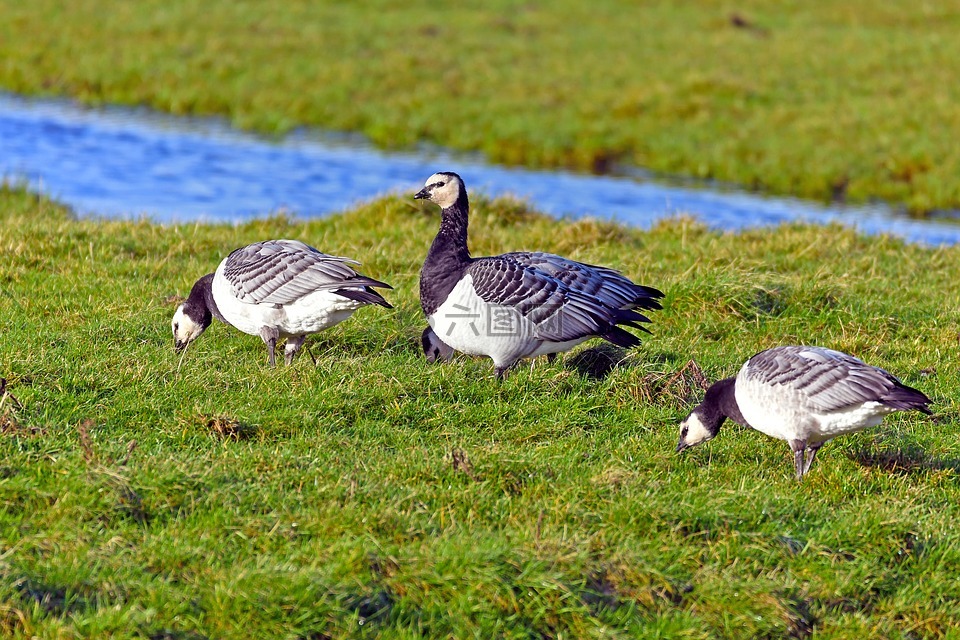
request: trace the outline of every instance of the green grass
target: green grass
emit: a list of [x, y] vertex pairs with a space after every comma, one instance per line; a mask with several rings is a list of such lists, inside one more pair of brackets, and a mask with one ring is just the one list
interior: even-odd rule
[[[835, 227], [785, 226], [769, 232], [721, 235], [682, 218], [643, 232], [592, 221], [555, 222], [511, 201], [475, 198], [471, 241], [476, 254], [524, 248], [544, 249], [615, 267], [666, 292], [666, 309], [654, 315], [654, 335], [628, 355], [591, 343], [553, 364], [523, 365], [498, 385], [489, 361], [460, 357], [446, 366], [428, 366], [418, 351], [417, 269], [439, 222], [435, 209], [393, 196], [327, 219], [299, 222], [278, 218], [238, 226], [75, 220], [52, 202], [7, 187], [0, 192], [0, 374], [9, 384], [0, 415], [0, 634], [14, 637], [291, 638], [540, 638], [723, 637], [924, 638], [950, 635], [960, 620], [960, 446], [957, 439], [957, 310], [960, 306], [958, 249], [924, 249]], [[879, 428], [830, 442], [803, 483], [795, 482], [787, 445], [728, 425], [717, 439], [682, 455], [674, 454], [678, 423], [701, 394], [693, 359], [710, 380], [734, 373], [744, 359], [762, 348], [795, 341], [843, 349], [891, 370], [935, 399], [936, 416], [894, 414]], [[266, 237], [298, 237], [326, 251], [361, 259], [363, 272], [392, 283], [395, 309], [365, 308], [347, 322], [308, 341], [314, 356], [270, 370], [261, 341], [218, 324], [191, 347], [179, 369], [168, 325], [178, 299], [231, 248]], [[611, 355], [621, 362], [603, 377], [584, 374]]]
[[[73, 96], [85, 102], [145, 105], [178, 114], [223, 114], [240, 126], [278, 133], [302, 125], [361, 132], [385, 147], [428, 141], [455, 149], [480, 151], [496, 162], [602, 171], [621, 161], [665, 174], [717, 179], [763, 190], [823, 199], [890, 200], [918, 212], [960, 207], [960, 109], [960, 37], [960, 8], [949, 3], [894, 1], [771, 3], [754, 0], [686, 3], [594, 1], [447, 3], [426, 2], [264, 2], [157, 0], [121, 3], [106, 1], [0, 0], [0, 87], [23, 93]], [[735, 27], [734, 15], [746, 21], [747, 27]]]

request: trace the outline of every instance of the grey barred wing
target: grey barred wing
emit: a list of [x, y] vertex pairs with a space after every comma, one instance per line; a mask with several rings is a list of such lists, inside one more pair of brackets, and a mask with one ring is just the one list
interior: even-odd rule
[[474, 289], [479, 297], [488, 304], [523, 317], [534, 326], [534, 337], [545, 341], [562, 342], [573, 340], [587, 336], [604, 334], [611, 329], [615, 322], [615, 310], [609, 309], [597, 298], [576, 292], [560, 281], [538, 270], [520, 263], [505, 256], [477, 259], [467, 268], [466, 273], [471, 276]]
[[359, 287], [376, 286], [390, 288], [386, 284], [356, 273], [348, 264], [359, 264], [351, 259], [325, 254], [306, 244], [295, 240], [271, 240], [256, 243], [237, 249], [227, 257], [223, 271], [224, 278], [230, 283], [237, 298], [245, 302], [257, 304], [289, 304], [313, 292], [323, 290], [336, 290], [346, 287]]
[[663, 293], [655, 288], [637, 284], [615, 269], [579, 262], [553, 254], [542, 252], [513, 252], [500, 257], [511, 259], [537, 270], [561, 282], [577, 292], [597, 297], [607, 306], [623, 309], [660, 309], [663, 307], [657, 300], [663, 297]]
[[820, 347], [787, 346], [770, 349], [755, 355], [744, 366], [741, 373], [749, 379], [773, 386], [785, 386], [803, 396], [811, 408], [825, 412], [837, 411], [869, 402], [885, 402], [900, 394], [900, 389], [907, 389], [893, 376], [882, 369], [869, 365], [850, 355]]

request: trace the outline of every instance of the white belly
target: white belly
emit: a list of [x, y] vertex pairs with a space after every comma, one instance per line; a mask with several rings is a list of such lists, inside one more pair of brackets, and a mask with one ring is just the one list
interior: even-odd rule
[[802, 440], [810, 444], [824, 442], [844, 433], [851, 433], [879, 424], [884, 416], [894, 410], [878, 402], [867, 402], [840, 410], [828, 412], [817, 411], [809, 405], [803, 393], [784, 386], [771, 386], [742, 379], [738, 376], [735, 388], [736, 401], [744, 418], [751, 427], [769, 436], [783, 440]]
[[230, 324], [247, 334], [260, 335], [261, 329], [265, 327], [277, 329], [281, 337], [304, 335], [318, 332], [335, 325], [350, 317], [354, 311], [363, 305], [359, 302], [342, 297], [330, 291], [317, 291], [307, 295], [294, 302], [281, 306], [273, 304], [251, 304], [239, 300], [233, 295], [231, 286], [221, 275], [219, 268], [212, 283], [213, 296], [221, 313]]
[[477, 295], [472, 283], [472, 279], [468, 274], [456, 285], [442, 305], [428, 318], [428, 322], [440, 339], [455, 350], [472, 355], [484, 355], [492, 358], [497, 367], [509, 367], [519, 359], [533, 355], [543, 342], [534, 337], [534, 325], [512, 308], [489, 304]]
[[563, 353], [569, 350], [595, 336], [587, 336], [578, 339], [562, 342], [555, 342], [543, 341], [539, 347], [529, 356], [532, 357], [557, 353]]
[[828, 414], [822, 414], [818, 417], [819, 427], [817, 433], [812, 434], [810, 442], [822, 442], [842, 434], [854, 432], [880, 424], [884, 416], [892, 412], [892, 409], [878, 402], [868, 402], [839, 411], [832, 412]]

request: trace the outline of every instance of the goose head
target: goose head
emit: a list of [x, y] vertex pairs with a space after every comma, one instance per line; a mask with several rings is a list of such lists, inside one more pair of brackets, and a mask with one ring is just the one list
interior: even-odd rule
[[454, 354], [454, 350], [443, 342], [438, 337], [431, 327], [427, 326], [422, 333], [421, 340], [422, 349], [427, 361], [431, 363], [439, 361], [446, 362], [451, 360]]
[[171, 321], [175, 350], [180, 352], [201, 335], [212, 322], [212, 313], [207, 304], [203, 289], [211, 287], [213, 274], [208, 274], [196, 282], [189, 296], [177, 309]]
[[443, 209], [447, 209], [457, 203], [462, 197], [466, 200], [466, 191], [462, 179], [456, 173], [448, 172], [438, 172], [428, 178], [423, 188], [415, 194], [414, 199], [426, 199], [438, 205]]
[[680, 425], [680, 437], [675, 451], [679, 452], [707, 441], [716, 436], [724, 418], [722, 415], [710, 416], [709, 412], [701, 411], [701, 407], [697, 407]]
[[713, 438], [718, 434], [722, 424], [727, 417], [742, 418], [736, 405], [735, 394], [735, 378], [728, 378], [715, 383], [708, 389], [702, 402], [680, 423], [680, 436], [676, 451], [680, 452], [686, 449], [703, 443]]

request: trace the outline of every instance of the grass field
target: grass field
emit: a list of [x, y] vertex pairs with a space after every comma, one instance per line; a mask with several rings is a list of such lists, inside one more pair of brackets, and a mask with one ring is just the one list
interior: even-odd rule
[[894, 1], [727, 2], [507, 1], [439, 5], [435, 2], [323, 2], [142, 0], [134, 3], [0, 0], [0, 87], [29, 94], [68, 95], [89, 103], [141, 104], [178, 114], [224, 114], [238, 125], [277, 133], [302, 125], [361, 132], [385, 147], [430, 142], [454, 149], [482, 151], [491, 161], [603, 171], [618, 163], [634, 164], [662, 174], [718, 179], [761, 190], [823, 199], [890, 200], [917, 212], [960, 207], [960, 109], [960, 7], [953, 3]]
[[[555, 363], [521, 367], [499, 385], [488, 360], [458, 359], [444, 366], [427, 366], [416, 346], [423, 321], [416, 298], [417, 270], [438, 223], [438, 212], [405, 196], [384, 198], [338, 216], [306, 222], [270, 218], [238, 227], [75, 220], [55, 204], [14, 188], [0, 190], [0, 371], [8, 390], [0, 405], [0, 634], [11, 637], [288, 638], [547, 638], [716, 637], [921, 638], [949, 636], [960, 622], [960, 449], [957, 414], [960, 259], [957, 249], [925, 249], [842, 230], [796, 226], [740, 235], [714, 233], [681, 218], [644, 233], [593, 221], [556, 222], [511, 201], [473, 198], [472, 249], [477, 254], [532, 247], [614, 266], [668, 294], [642, 347], [625, 354], [591, 343]], [[795, 482], [787, 445], [728, 425], [716, 440], [681, 455], [674, 454], [678, 423], [701, 394], [701, 381], [733, 374], [744, 359], [764, 347], [791, 342], [816, 343], [844, 350], [887, 368], [934, 398], [936, 416], [893, 414], [881, 428], [831, 441], [802, 485]], [[191, 347], [179, 368], [168, 324], [179, 298], [231, 248], [267, 237], [291, 237], [363, 261], [363, 272], [391, 283], [394, 311], [372, 308], [308, 342], [314, 357], [270, 370], [262, 342], [218, 324]]]

